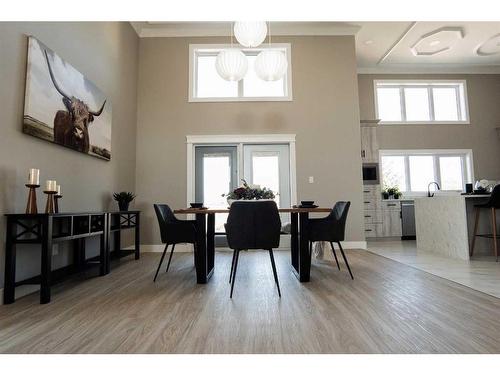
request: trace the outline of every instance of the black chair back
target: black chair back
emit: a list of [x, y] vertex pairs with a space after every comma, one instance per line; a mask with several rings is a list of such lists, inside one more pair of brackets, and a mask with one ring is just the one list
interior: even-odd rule
[[237, 201], [232, 203], [226, 225], [226, 233], [229, 247], [233, 249], [271, 249], [279, 247], [281, 226], [281, 221], [275, 201]]
[[338, 201], [334, 206], [331, 212], [328, 216], [327, 219], [331, 220], [332, 224], [332, 232], [333, 238], [335, 238], [334, 242], [341, 241], [345, 240], [345, 232], [346, 222], [350, 205], [350, 201]]
[[154, 208], [156, 213], [159, 225], [162, 243], [167, 243], [167, 235], [168, 229], [167, 230], [168, 224], [179, 222], [173, 213], [170, 207], [166, 204], [154, 204]]
[[498, 209], [500, 209], [500, 184], [499, 184], [494, 187], [494, 188], [487, 204], [488, 207], [492, 207]]

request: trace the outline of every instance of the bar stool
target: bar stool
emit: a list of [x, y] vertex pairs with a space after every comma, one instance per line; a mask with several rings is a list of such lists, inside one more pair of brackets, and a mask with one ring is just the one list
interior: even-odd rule
[[[477, 237], [493, 238], [493, 248], [497, 263], [498, 261], [497, 227], [496, 216], [496, 210], [500, 208], [500, 185], [496, 185], [492, 192], [488, 202], [483, 204], [476, 205], [474, 206], [475, 212], [475, 217], [474, 230], [470, 250], [470, 256], [472, 257], [474, 249], [476, 236]], [[493, 234], [477, 234], [477, 230], [478, 226], [479, 216], [481, 209], [490, 209], [491, 213], [492, 230]]]

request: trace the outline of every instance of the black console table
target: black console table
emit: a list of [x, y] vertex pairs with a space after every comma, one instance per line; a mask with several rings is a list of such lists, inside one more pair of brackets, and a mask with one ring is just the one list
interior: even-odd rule
[[[121, 211], [117, 212], [62, 213], [48, 214], [7, 214], [7, 224], [5, 262], [4, 304], [9, 304], [15, 302], [15, 287], [20, 285], [36, 283], [40, 283], [40, 304], [51, 302], [52, 244], [64, 241], [73, 241], [74, 257], [74, 265], [77, 271], [81, 270], [87, 261], [85, 255], [85, 238], [100, 236], [100, 242], [99, 255], [96, 260], [99, 265], [99, 274], [102, 276], [110, 272], [110, 235], [114, 233], [114, 253], [120, 256], [124, 256], [133, 252], [138, 260], [140, 255], [139, 244], [140, 238], [140, 211]], [[15, 281], [16, 261], [16, 244], [39, 244], [41, 248], [41, 265], [40, 276], [28, 281]], [[135, 250], [121, 250], [120, 231], [131, 228], [135, 228]]]

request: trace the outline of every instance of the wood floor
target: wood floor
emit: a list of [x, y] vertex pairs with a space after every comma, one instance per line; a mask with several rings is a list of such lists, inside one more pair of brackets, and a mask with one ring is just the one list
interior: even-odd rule
[[230, 253], [216, 253], [216, 273], [208, 285], [196, 285], [192, 254], [175, 254], [168, 274], [161, 272], [155, 285], [152, 281], [159, 254], [147, 253], [139, 261], [123, 260], [107, 276], [66, 282], [54, 288], [53, 303], [39, 306], [37, 293], [20, 299], [15, 304], [0, 306], [0, 352], [7, 353], [500, 353], [500, 299], [493, 297], [371, 253], [353, 250], [347, 252], [356, 280], [350, 280], [345, 265], [340, 272], [330, 261], [314, 261], [310, 282], [302, 284], [290, 273], [288, 252], [279, 251], [275, 253], [283, 298], [279, 299], [275, 288], [267, 252], [245, 252], [241, 254], [233, 300], [229, 300], [229, 285]]

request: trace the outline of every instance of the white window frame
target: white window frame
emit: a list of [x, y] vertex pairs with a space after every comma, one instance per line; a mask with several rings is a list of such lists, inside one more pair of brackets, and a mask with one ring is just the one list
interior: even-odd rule
[[[422, 155], [433, 156], [434, 160], [434, 180], [442, 187], [440, 172], [440, 166], [439, 157], [444, 156], [457, 156], [462, 158], [462, 169], [464, 172], [462, 176], [462, 184], [464, 187], [466, 183], [471, 183], [474, 181], [473, 154], [472, 149], [407, 149], [405, 150], [379, 150], [380, 179], [380, 183], [383, 184], [384, 173], [382, 159], [383, 156], [403, 156], [405, 165], [405, 178], [407, 189], [411, 189], [411, 183], [409, 163], [409, 157]], [[402, 191], [405, 197], [412, 196], [423, 196], [427, 194], [426, 192], [406, 190], [407, 191]], [[444, 190], [442, 191], [453, 193], [460, 192], [463, 190]]]
[[[377, 88], [379, 84], [385, 87], [399, 88], [400, 92], [401, 108], [401, 121], [380, 121], [378, 125], [428, 125], [443, 124], [447, 125], [460, 124], [470, 124], [467, 88], [467, 84], [466, 80], [374, 80], [373, 86], [374, 92], [375, 114], [376, 118], [379, 119], [378, 96]], [[435, 113], [434, 108], [433, 94], [432, 89], [434, 87], [455, 88], [457, 96], [457, 112], [459, 116], [464, 116], [464, 118], [457, 121], [438, 121], [434, 120]], [[420, 121], [406, 121], [406, 112], [404, 88], [423, 88], [427, 88], [429, 99], [429, 110], [430, 120]], [[463, 89], [463, 99], [460, 94], [460, 89], [456, 86], [460, 84]]]
[[201, 54], [212, 54], [216, 55], [221, 49], [230, 48], [231, 44], [189, 44], [189, 92], [188, 97], [189, 102], [244, 102], [267, 101], [293, 101], [292, 88], [292, 74], [291, 47], [291, 43], [272, 43], [271, 45], [267, 44], [263, 44], [257, 48], [241, 48], [242, 52], [249, 55], [257, 55], [262, 49], [276, 49], [281, 50], [285, 53], [288, 63], [286, 78], [284, 82], [285, 95], [278, 97], [243, 97], [243, 80], [238, 81], [238, 97], [216, 97], [200, 98], [196, 96], [197, 90], [196, 84], [197, 80], [197, 56]]

